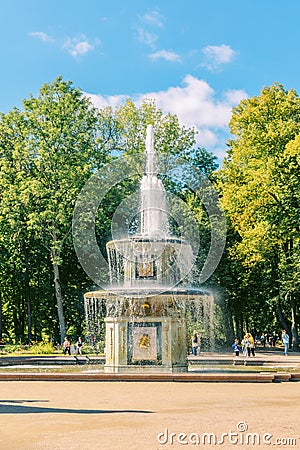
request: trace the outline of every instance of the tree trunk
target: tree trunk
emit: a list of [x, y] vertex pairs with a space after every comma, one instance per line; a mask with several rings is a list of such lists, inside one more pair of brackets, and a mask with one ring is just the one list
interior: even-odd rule
[[251, 333], [254, 332], [250, 329], [248, 317], [245, 319], [245, 329], [247, 333]]
[[[297, 311], [295, 299], [293, 293], [289, 290], [286, 295], [286, 298], [289, 302], [291, 310], [291, 332], [290, 337], [292, 338], [290, 341], [290, 347], [292, 343], [293, 350], [298, 350], [298, 346], [299, 342], [298, 340], [297, 317]], [[289, 239], [284, 245], [284, 249], [286, 262], [288, 268], [292, 267], [293, 261], [293, 256], [294, 246], [293, 239]]]
[[239, 325], [239, 321], [237, 317], [235, 315], [232, 319], [233, 325], [233, 335], [232, 337], [234, 338], [238, 336], [240, 336], [239, 331], [240, 330]]
[[0, 290], [0, 344], [2, 341], [3, 336], [2, 333], [2, 293]]
[[[284, 317], [282, 311], [280, 302], [280, 298], [278, 295], [277, 300], [277, 312], [279, 320], [283, 329], [285, 329], [288, 333], [291, 338], [292, 336], [292, 332], [290, 327]], [[290, 339], [290, 343], [291, 345], [291, 341]]]
[[61, 344], [63, 343], [65, 335], [66, 335], [66, 328], [63, 307], [62, 295], [61, 288], [60, 277], [59, 266], [57, 260], [58, 260], [55, 249], [53, 248], [52, 247], [51, 252], [52, 262], [54, 274], [54, 283], [55, 291], [57, 306], [59, 323]]
[[28, 256], [27, 249], [25, 249], [25, 259], [26, 279], [26, 288], [25, 286], [26, 291], [26, 295], [27, 313], [27, 343], [29, 344], [31, 343], [32, 335], [32, 324], [31, 311], [30, 290], [30, 276], [29, 269]]
[[292, 340], [293, 350], [296, 351], [298, 350], [298, 346], [299, 342], [298, 337], [298, 330], [296, 318], [296, 303], [293, 295], [291, 294], [290, 294], [291, 314], [291, 319], [292, 323], [291, 326]]
[[244, 334], [243, 319], [243, 315], [240, 311], [239, 318], [239, 335], [241, 339], [242, 340], [244, 336], [245, 332]]
[[290, 328], [288, 324], [283, 315], [281, 307], [279, 295], [277, 298], [277, 311], [279, 320], [283, 329], [291, 331], [290, 330]]
[[27, 340], [28, 344], [31, 344], [32, 336], [32, 326], [31, 313], [31, 309], [30, 296], [28, 291], [27, 298]]
[[224, 309], [224, 313], [223, 314], [225, 327], [226, 341], [228, 344], [232, 343], [235, 336], [235, 318], [232, 313], [231, 307], [229, 302], [224, 302], [224, 304], [222, 304], [222, 309]]

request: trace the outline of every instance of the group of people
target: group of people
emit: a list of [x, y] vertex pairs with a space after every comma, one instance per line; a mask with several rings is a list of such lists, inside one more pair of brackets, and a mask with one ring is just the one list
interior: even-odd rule
[[[256, 341], [253, 337], [251, 333], [247, 332], [249, 333], [246, 333], [240, 344], [238, 339], [237, 339], [233, 342], [232, 347], [234, 353], [236, 357], [240, 355], [241, 350], [244, 356], [245, 357], [249, 357], [252, 355], [254, 358], [255, 354], [255, 345]], [[289, 343], [289, 336], [286, 330], [282, 330], [282, 335], [281, 339], [284, 346], [284, 355], [288, 355]], [[263, 345], [264, 347], [264, 344], [261, 339], [262, 346]], [[275, 337], [275, 332], [274, 335]]]
[[[71, 355], [71, 344], [67, 337], [64, 338], [63, 349], [63, 353], [64, 355], [67, 354]], [[74, 348], [76, 353], [81, 355], [82, 353], [83, 342], [81, 337], [79, 337], [76, 344], [75, 343]]]
[[278, 337], [275, 331], [271, 334], [267, 333], [262, 333], [260, 337], [258, 339], [263, 347], [267, 344], [271, 347], [276, 347], [276, 342], [277, 344]]
[[255, 341], [251, 333], [246, 333], [244, 337], [241, 342], [241, 349], [240, 347], [239, 340], [235, 339], [234, 343], [232, 345], [233, 350], [235, 354], [235, 356], [239, 356], [240, 352], [242, 351], [244, 356], [246, 357], [255, 356]]

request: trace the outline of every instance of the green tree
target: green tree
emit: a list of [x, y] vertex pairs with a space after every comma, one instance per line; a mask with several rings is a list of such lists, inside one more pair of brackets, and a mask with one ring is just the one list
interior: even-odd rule
[[30, 276], [29, 265], [33, 247], [32, 236], [26, 232], [26, 209], [20, 200], [26, 180], [29, 175], [28, 155], [23, 151], [23, 139], [25, 127], [25, 120], [16, 108], [6, 116], [2, 114], [0, 120], [1, 169], [0, 176], [1, 180], [0, 197], [1, 201], [0, 220], [1, 235], [0, 240], [1, 251], [0, 262], [2, 267], [0, 281], [5, 312], [11, 311], [15, 330], [15, 336], [23, 341], [25, 330], [25, 317], [27, 317], [27, 340], [31, 341], [31, 319]]
[[[25, 235], [26, 244], [20, 251], [25, 262], [26, 285], [29, 284], [28, 252], [31, 251], [33, 238], [47, 250], [52, 266], [61, 340], [63, 340], [66, 332], [60, 271], [62, 250], [66, 241], [70, 236], [72, 215], [76, 197], [93, 167], [103, 163], [107, 153], [104, 145], [100, 144], [97, 134], [98, 115], [96, 110], [79, 89], [74, 88], [70, 82], [65, 82], [59, 77], [53, 83], [42, 86], [38, 98], [31, 97], [23, 102], [24, 108], [23, 112], [15, 110], [6, 117], [2, 116], [2, 143], [1, 173], [4, 181], [2, 203], [2, 211], [6, 221], [10, 226], [10, 239], [13, 235], [12, 226]], [[10, 222], [7, 222], [7, 214]]]
[[75, 202], [78, 193], [88, 176], [91, 169], [104, 161], [107, 156], [103, 146], [99, 144], [97, 137], [97, 127], [98, 121], [97, 112], [88, 99], [83, 94], [81, 90], [74, 88], [70, 82], [65, 82], [59, 77], [53, 83], [42, 86], [38, 97], [24, 101], [24, 115], [27, 127], [26, 144], [30, 155], [31, 171], [31, 177], [28, 181], [28, 193], [36, 207], [30, 213], [28, 217], [28, 226], [39, 238], [49, 253], [53, 269], [55, 291], [59, 321], [61, 343], [66, 333], [60, 270], [62, 250], [66, 239], [70, 236], [72, 215]]
[[264, 88], [259, 96], [244, 100], [234, 109], [230, 125], [230, 129], [235, 138], [229, 141], [229, 151], [220, 174], [219, 183], [222, 195], [222, 203], [229, 216], [231, 222], [240, 237], [232, 250], [236, 257], [242, 259], [245, 266], [252, 268], [272, 260], [274, 265], [272, 271], [274, 288], [271, 293], [281, 305], [289, 305], [288, 320], [284, 320], [284, 314], [280, 316], [283, 325], [290, 324], [293, 337], [294, 346], [298, 347], [297, 311], [299, 300], [299, 222], [299, 144], [300, 122], [300, 100], [295, 90], [285, 91], [282, 85], [274, 84], [273, 86]]

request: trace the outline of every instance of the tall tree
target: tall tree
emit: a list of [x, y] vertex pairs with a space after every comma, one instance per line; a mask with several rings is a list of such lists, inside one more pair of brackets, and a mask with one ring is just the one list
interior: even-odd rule
[[43, 85], [37, 98], [31, 97], [23, 102], [24, 108], [22, 112], [14, 110], [7, 116], [2, 116], [1, 141], [1, 172], [3, 181], [2, 214], [9, 213], [10, 220], [9, 224], [11, 239], [13, 227], [17, 229], [17, 236], [25, 234], [27, 244], [19, 251], [23, 255], [28, 314], [28, 330], [30, 335], [31, 322], [30, 318], [29, 275], [29, 253], [32, 248], [30, 236], [44, 246], [48, 253], [52, 266], [61, 340], [62, 341], [66, 333], [60, 270], [62, 250], [66, 240], [70, 235], [73, 210], [77, 195], [90, 173], [91, 169], [105, 160], [106, 152], [97, 137], [98, 114], [86, 96], [78, 89], [74, 88], [70, 82], [65, 82], [59, 77], [52, 83]]
[[229, 141], [229, 151], [220, 174], [220, 184], [223, 205], [229, 215], [232, 225], [241, 238], [234, 248], [235, 253], [249, 267], [254, 267], [266, 261], [273, 261], [275, 275], [273, 279], [277, 301], [281, 304], [289, 304], [288, 321], [292, 330], [294, 346], [298, 346], [297, 309], [299, 305], [299, 266], [298, 262], [299, 248], [299, 173], [300, 100], [295, 90], [285, 91], [282, 85], [274, 84], [273, 86], [264, 88], [259, 96], [244, 100], [234, 109], [230, 125], [231, 133], [236, 137]]
[[30, 161], [32, 172], [31, 177], [28, 181], [28, 194], [36, 206], [30, 213], [28, 219], [28, 227], [34, 231], [49, 253], [51, 259], [60, 330], [61, 342], [63, 341], [66, 331], [61, 283], [60, 267], [62, 263], [61, 257], [64, 244], [71, 231], [71, 220], [76, 196], [84, 183], [93, 165], [106, 157], [103, 147], [98, 145], [97, 138], [97, 113], [81, 90], [74, 88], [70, 82], [65, 82], [59, 77], [53, 83], [42, 86], [38, 97], [24, 101], [24, 115], [27, 126], [27, 131], [25, 144], [31, 157]]

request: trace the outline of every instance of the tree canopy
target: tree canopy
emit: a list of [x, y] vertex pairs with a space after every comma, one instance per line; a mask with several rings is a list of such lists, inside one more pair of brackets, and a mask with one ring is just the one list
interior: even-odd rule
[[[299, 205], [300, 195], [299, 184], [300, 100], [295, 90], [285, 91], [282, 85], [274, 84], [273, 86], [264, 88], [259, 96], [244, 100], [234, 109], [230, 123], [230, 130], [234, 137], [229, 142], [229, 150], [219, 177], [223, 205], [234, 229], [238, 233], [239, 239], [232, 247], [231, 253], [253, 272], [255, 267], [262, 268], [266, 278], [270, 279], [270, 284], [261, 294], [260, 305], [273, 296], [280, 305], [285, 305], [286, 321], [281, 314], [282, 326], [288, 324], [292, 329], [294, 341], [298, 345], [297, 324], [297, 305], [299, 301], [299, 234], [300, 214]], [[289, 303], [290, 312], [286, 311]]]

